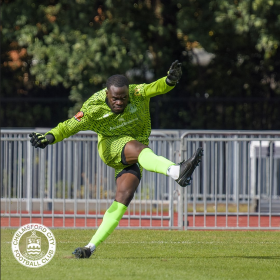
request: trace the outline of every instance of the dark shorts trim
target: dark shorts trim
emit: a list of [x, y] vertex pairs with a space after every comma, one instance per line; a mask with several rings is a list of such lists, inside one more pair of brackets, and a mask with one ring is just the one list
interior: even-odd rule
[[116, 180], [122, 175], [126, 173], [129, 173], [134, 175], [139, 179], [139, 183], [141, 179], [141, 174], [140, 169], [137, 163], [134, 164], [129, 166], [125, 168], [120, 172], [118, 174], [116, 177]]
[[124, 153], [124, 150], [127, 143], [126, 143], [123, 148], [121, 154], [121, 163], [125, 165], [129, 165], [126, 160]]

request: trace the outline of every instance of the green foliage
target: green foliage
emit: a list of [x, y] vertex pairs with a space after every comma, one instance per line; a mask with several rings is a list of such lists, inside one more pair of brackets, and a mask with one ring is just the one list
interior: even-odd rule
[[[270, 120], [264, 116], [251, 126], [253, 120], [244, 118], [243, 124], [239, 116], [235, 116], [232, 124], [217, 122], [224, 117], [219, 114], [220, 104], [202, 103], [200, 99], [209, 99], [217, 97], [228, 98], [244, 97], [268, 99], [280, 97], [280, 54], [279, 49], [280, 1], [264, 0], [227, 1], [223, 0], [139, 1], [110, 0], [102, 1], [78, 0], [74, 1], [60, 0], [27, 1], [7, 0], [2, 3], [3, 34], [2, 45], [2, 92], [5, 97], [14, 97], [37, 95], [47, 87], [53, 88], [57, 95], [61, 95], [57, 88], [62, 86], [66, 91], [74, 105], [68, 115], [73, 115], [90, 95], [103, 87], [108, 76], [118, 73], [127, 74], [133, 83], [150, 82], [165, 75], [172, 62], [178, 58], [183, 64], [183, 76], [171, 98], [174, 105], [171, 109], [168, 95], [152, 99], [152, 118], [155, 118], [154, 128], [232, 128], [241, 129], [244, 123], [247, 129], [271, 128], [279, 116], [274, 112]], [[203, 48], [214, 57], [209, 64], [203, 64], [195, 50]], [[22, 52], [20, 57], [21, 65], [12, 67], [11, 51]], [[226, 115], [231, 115], [232, 106], [223, 105], [223, 110]], [[195, 121], [189, 112], [196, 106], [196, 114], [201, 118]], [[244, 115], [253, 115], [253, 110], [248, 105]], [[187, 104], [186, 98], [198, 99], [196, 103]], [[240, 106], [246, 106], [243, 100]], [[211, 118], [204, 114], [213, 114]], [[257, 108], [262, 108], [260, 103]]]
[[[144, 6], [140, 9], [130, 2], [119, 1], [118, 9], [108, 0], [101, 6], [102, 2], [82, 1], [68, 1], [43, 1], [37, 2], [27, 1], [24, 5], [29, 14], [25, 15], [17, 14], [13, 15], [12, 12], [16, 1], [5, 6], [3, 18], [13, 17], [18, 29], [14, 34], [14, 38], [21, 47], [27, 48], [27, 52], [32, 58], [30, 65], [30, 72], [35, 78], [35, 84], [43, 86], [49, 85], [56, 86], [60, 84], [71, 89], [71, 100], [77, 102], [76, 110], [81, 106], [82, 102], [95, 91], [100, 89], [108, 77], [116, 72], [123, 73], [132, 68], [147, 67], [149, 62], [146, 52], [148, 48], [148, 43], [143, 35], [148, 28], [140, 28], [142, 23], [134, 21], [141, 18], [140, 11], [144, 17], [150, 16], [153, 22], [153, 10]], [[12, 23], [11, 25], [3, 28], [3, 35], [9, 34], [14, 27]]]
[[254, 1], [190, 1], [190, 4], [183, 7], [178, 14], [179, 27], [182, 33], [192, 40], [196, 40], [209, 52], [214, 54], [215, 56], [210, 65], [201, 70], [199, 83], [202, 88], [212, 96], [234, 96], [267, 97], [280, 96], [280, 86], [279, 82], [280, 78], [280, 54], [278, 48], [280, 44], [280, 38], [278, 30], [280, 23], [280, 1], [274, 1], [256, 0]]

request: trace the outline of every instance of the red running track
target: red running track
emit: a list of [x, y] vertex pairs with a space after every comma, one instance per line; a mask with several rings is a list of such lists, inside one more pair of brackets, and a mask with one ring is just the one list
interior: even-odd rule
[[[39, 223], [49, 227], [96, 227], [100, 225], [103, 219], [99, 218], [80, 218], [78, 217], [79, 213], [76, 218], [65, 218], [64, 222], [62, 218], [46, 218], [22, 217], [20, 222], [20, 217], [5, 217], [1, 216], [1, 227], [19, 227], [25, 224], [32, 223]], [[216, 227], [219, 228], [228, 227], [232, 228], [245, 227], [267, 227], [271, 224], [271, 227], [275, 227], [280, 229], [280, 216], [278, 215], [271, 216], [271, 221], [269, 216], [249, 216], [249, 220], [247, 215], [228, 215], [227, 217], [223, 215], [216, 217]], [[161, 220], [153, 213], [150, 219], [123, 218], [120, 222], [120, 227], [150, 227], [151, 229], [154, 227], [169, 227], [169, 220]], [[198, 216], [188, 215], [188, 219], [189, 227], [204, 227], [215, 227], [215, 215]], [[174, 226], [178, 226], [178, 214], [174, 212]], [[44, 212], [44, 214], [53, 214], [49, 210], [48, 212]], [[63, 214], [58, 212], [57, 212], [54, 214]], [[38, 212], [34, 212], [34, 214], [39, 214]], [[74, 213], [66, 213], [70, 215]], [[165, 217], [169, 214], [164, 214]]]

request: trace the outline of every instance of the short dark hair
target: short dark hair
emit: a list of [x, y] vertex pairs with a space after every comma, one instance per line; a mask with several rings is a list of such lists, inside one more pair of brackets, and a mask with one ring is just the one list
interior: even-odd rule
[[123, 75], [116, 74], [116, 75], [111, 76], [107, 79], [106, 84], [107, 89], [109, 89], [112, 85], [116, 87], [122, 87], [126, 85], [128, 88], [129, 86], [129, 82], [127, 78]]

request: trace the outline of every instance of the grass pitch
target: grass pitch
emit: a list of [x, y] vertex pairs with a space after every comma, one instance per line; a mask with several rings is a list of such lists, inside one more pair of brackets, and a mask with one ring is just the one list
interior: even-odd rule
[[280, 232], [250, 231], [169, 231], [143, 230], [117, 230], [102, 244], [98, 248], [95, 254], [88, 259], [74, 259], [71, 254], [75, 248], [87, 244], [94, 232], [93, 230], [53, 229], [57, 244], [55, 256], [48, 264], [40, 268], [27, 268], [17, 262], [12, 253], [11, 242], [15, 229], [1, 229], [1, 280], [22, 279], [73, 279], [77, 280], [82, 279], [171, 279], [258, 279], [280, 279]]

